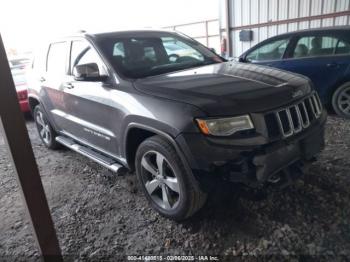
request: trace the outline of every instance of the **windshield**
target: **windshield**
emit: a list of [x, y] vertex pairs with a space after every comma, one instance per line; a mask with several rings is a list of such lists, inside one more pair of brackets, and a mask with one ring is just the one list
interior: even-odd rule
[[126, 37], [109, 36], [101, 38], [98, 42], [103, 53], [115, 70], [120, 74], [128, 78], [142, 78], [176, 71], [210, 64], [223, 62], [223, 59], [199, 43], [191, 39], [176, 34], [162, 33], [157, 34], [153, 33], [149, 36], [135, 37], [130, 36]]

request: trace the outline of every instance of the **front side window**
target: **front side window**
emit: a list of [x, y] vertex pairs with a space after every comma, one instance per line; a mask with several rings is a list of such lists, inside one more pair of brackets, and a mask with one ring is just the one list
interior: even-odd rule
[[118, 42], [114, 45], [113, 56], [120, 56], [125, 58], [125, 52], [124, 43], [122, 42]]
[[289, 42], [289, 39], [282, 39], [280, 40], [275, 40], [264, 45], [254, 50], [246, 56], [246, 60], [252, 62], [258, 61], [262, 61], [277, 60], [282, 59]]
[[156, 52], [154, 47], [145, 47], [143, 51], [144, 51], [144, 54], [145, 58], [146, 58], [154, 62], [158, 61], [157, 60], [157, 57]]
[[215, 63], [223, 62], [224, 60], [197, 42], [189, 38], [166, 33], [153, 33], [152, 36], [128, 37], [119, 37], [109, 36], [105, 38], [101, 37], [98, 42], [100, 49], [116, 71], [128, 78], [141, 78], [190, 68]]
[[66, 72], [66, 67], [67, 47], [67, 43], [65, 42], [60, 42], [58, 43], [54, 43], [50, 45], [47, 61], [47, 72], [51, 74], [60, 75], [64, 75]]
[[293, 54], [293, 58], [311, 57], [318, 56], [324, 56], [336, 54], [346, 54], [350, 52], [350, 45], [346, 42], [335, 37], [325, 36], [306, 36], [308, 37], [303, 37], [298, 40], [296, 47]]
[[74, 41], [72, 42], [71, 53], [71, 62], [70, 60], [71, 68], [70, 73], [72, 74], [73, 70], [75, 66], [80, 65], [94, 63], [98, 65], [99, 71], [101, 75], [106, 75], [107, 71], [102, 60], [99, 55], [93, 47], [87, 42], [83, 40], [78, 40], [80, 41]]

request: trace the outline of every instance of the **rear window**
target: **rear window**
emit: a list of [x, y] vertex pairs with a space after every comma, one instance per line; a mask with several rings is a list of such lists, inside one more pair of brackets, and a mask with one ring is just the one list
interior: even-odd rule
[[57, 43], [54, 43], [50, 45], [47, 62], [47, 71], [48, 73], [52, 73], [58, 75], [62, 75], [66, 73], [66, 68], [67, 48], [67, 43], [65, 42], [61, 42]]

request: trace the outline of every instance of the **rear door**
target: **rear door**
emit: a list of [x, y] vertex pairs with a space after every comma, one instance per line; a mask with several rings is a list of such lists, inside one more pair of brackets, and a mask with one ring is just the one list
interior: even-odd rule
[[289, 58], [287, 58], [278, 66], [280, 68], [307, 76], [311, 79], [324, 102], [329, 102], [331, 90], [340, 84], [350, 64], [350, 43], [346, 40], [335, 35], [315, 34], [308, 34], [310, 35], [299, 36], [294, 42], [293, 48], [290, 51]]
[[66, 128], [66, 123], [64, 119], [55, 113], [59, 111], [62, 112], [67, 112], [67, 105], [64, 100], [64, 88], [63, 84], [66, 80], [68, 76], [68, 63], [69, 46], [67, 41], [61, 41], [50, 44], [48, 52], [44, 71], [40, 73], [37, 77], [41, 85], [40, 96], [45, 109], [49, 115], [49, 117], [53, 123], [56, 129], [61, 130]]

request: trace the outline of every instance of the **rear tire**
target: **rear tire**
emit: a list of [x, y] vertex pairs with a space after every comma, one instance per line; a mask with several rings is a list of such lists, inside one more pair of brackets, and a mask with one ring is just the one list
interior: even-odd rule
[[34, 121], [35, 121], [39, 136], [42, 141], [47, 148], [52, 149], [57, 149], [61, 146], [60, 145], [55, 139], [57, 136], [57, 134], [47, 119], [44, 112], [41, 107], [40, 105], [37, 105], [34, 110], [34, 115], [33, 113]]
[[153, 136], [141, 143], [137, 151], [135, 160], [136, 174], [140, 185], [147, 199], [152, 207], [163, 216], [178, 221], [183, 220], [191, 216], [199, 210], [206, 203], [207, 195], [199, 187], [198, 183], [190, 170], [185, 168], [185, 164], [181, 159], [172, 145], [166, 140], [159, 136]]
[[350, 83], [346, 83], [339, 87], [334, 93], [332, 97], [332, 106], [337, 115], [347, 119], [350, 119]]

